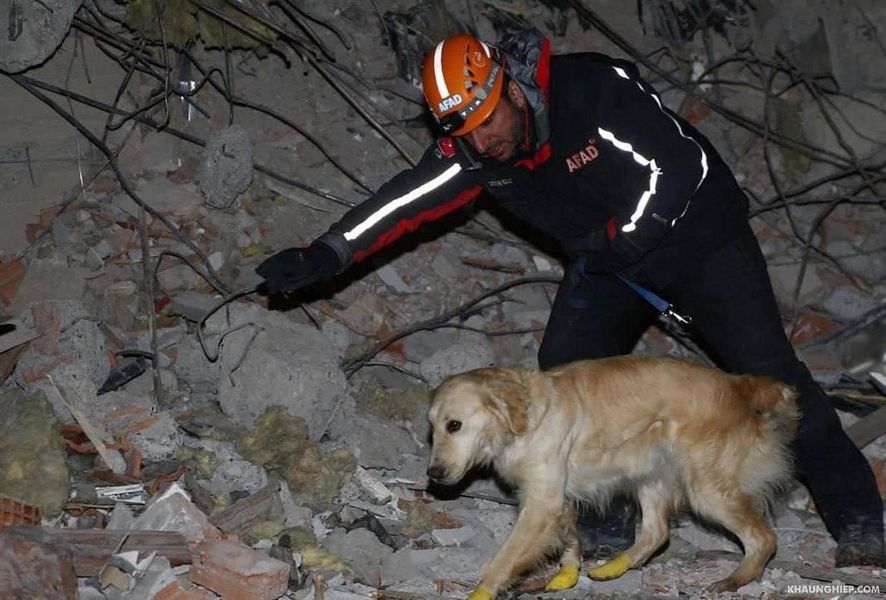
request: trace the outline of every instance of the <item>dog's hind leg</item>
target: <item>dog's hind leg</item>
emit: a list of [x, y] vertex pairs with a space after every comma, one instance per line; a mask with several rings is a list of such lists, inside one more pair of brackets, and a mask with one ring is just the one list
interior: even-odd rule
[[707, 489], [701, 496], [703, 502], [697, 494], [692, 500], [694, 510], [722, 525], [738, 537], [744, 549], [744, 557], [737, 569], [726, 578], [710, 585], [707, 590], [715, 592], [735, 591], [742, 586], [760, 577], [763, 572], [765, 565], [776, 549], [776, 537], [771, 528], [755, 509], [754, 499], [749, 495], [741, 491], [729, 493]]
[[578, 581], [581, 558], [579, 537], [577, 527], [577, 514], [575, 508], [570, 506], [564, 508], [560, 516], [560, 538], [563, 548], [560, 560], [560, 569], [547, 584], [546, 591], [561, 591], [573, 587]]
[[619, 577], [632, 567], [638, 567], [647, 561], [651, 555], [667, 541], [669, 529], [667, 520], [671, 498], [666, 486], [662, 481], [642, 485], [638, 491], [638, 500], [640, 505], [642, 516], [640, 532], [634, 544], [622, 554], [593, 569], [588, 572], [589, 577], [596, 580], [607, 580]]

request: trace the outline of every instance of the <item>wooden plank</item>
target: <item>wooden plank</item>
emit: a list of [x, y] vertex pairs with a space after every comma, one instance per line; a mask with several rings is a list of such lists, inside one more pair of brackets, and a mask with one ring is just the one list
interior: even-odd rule
[[67, 407], [96, 449], [99, 456], [108, 468], [116, 474], [125, 473], [127, 466], [125, 461], [119, 453], [108, 448], [105, 442], [113, 441], [112, 436], [100, 425], [90, 420], [84, 411], [82, 407], [97, 404], [97, 398], [94, 388], [90, 387], [91, 398], [80, 397], [77, 384], [71, 377], [65, 376], [59, 377], [59, 384], [62, 389], [57, 385], [52, 376], [47, 375], [51, 388], [62, 402]]
[[877, 439], [882, 435], [886, 434], [886, 406], [883, 406], [846, 428], [846, 433], [858, 448], [863, 448]]
[[27, 328], [17, 321], [8, 321], [0, 324], [0, 353], [2, 353], [22, 345], [38, 337], [37, 331], [31, 328]]
[[[57, 528], [13, 525], [4, 530], [7, 534], [38, 543], [53, 545], [67, 550], [72, 555], [76, 576], [81, 577], [96, 576], [112, 554], [118, 552], [136, 550], [142, 555], [155, 551], [169, 560], [172, 566], [192, 563], [191, 551], [182, 535], [176, 532], [156, 531], [137, 531], [89, 529], [63, 529]], [[118, 546], [128, 532], [128, 536], [122, 547], [118, 551]]]
[[279, 517], [283, 514], [282, 504], [278, 496], [279, 482], [273, 482], [249, 496], [239, 500], [231, 506], [210, 517], [209, 521], [218, 528], [228, 533], [242, 533], [258, 523]]

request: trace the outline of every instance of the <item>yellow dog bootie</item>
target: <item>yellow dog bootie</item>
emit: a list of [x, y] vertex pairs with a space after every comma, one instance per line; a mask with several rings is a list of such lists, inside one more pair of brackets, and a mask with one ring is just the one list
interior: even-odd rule
[[545, 589], [549, 592], [565, 590], [571, 588], [577, 583], [579, 575], [579, 569], [577, 565], [564, 565], [551, 579], [547, 584]]
[[617, 578], [624, 574], [631, 566], [631, 560], [627, 554], [622, 554], [599, 566], [589, 570], [588, 575], [591, 579], [598, 580], [608, 580]]
[[492, 594], [486, 589], [482, 587], [478, 587], [472, 591], [466, 600], [494, 600]]

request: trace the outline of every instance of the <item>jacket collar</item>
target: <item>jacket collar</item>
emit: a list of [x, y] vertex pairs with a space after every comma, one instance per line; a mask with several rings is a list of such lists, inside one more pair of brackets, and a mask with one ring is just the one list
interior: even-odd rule
[[532, 152], [537, 152], [550, 138], [550, 127], [548, 106], [550, 94], [550, 67], [551, 47], [550, 42], [539, 30], [532, 28], [517, 33], [502, 42], [498, 47], [505, 56], [508, 74], [520, 87], [526, 97], [533, 114], [533, 128], [534, 138]]

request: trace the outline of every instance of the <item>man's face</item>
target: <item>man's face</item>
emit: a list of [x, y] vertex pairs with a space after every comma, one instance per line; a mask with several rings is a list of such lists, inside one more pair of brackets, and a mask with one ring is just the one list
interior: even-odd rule
[[483, 158], [504, 162], [512, 158], [516, 152], [522, 148], [526, 141], [526, 121], [524, 113], [526, 109], [525, 98], [516, 83], [511, 80], [507, 89], [503, 91], [500, 101], [489, 117], [475, 129], [463, 136]]

